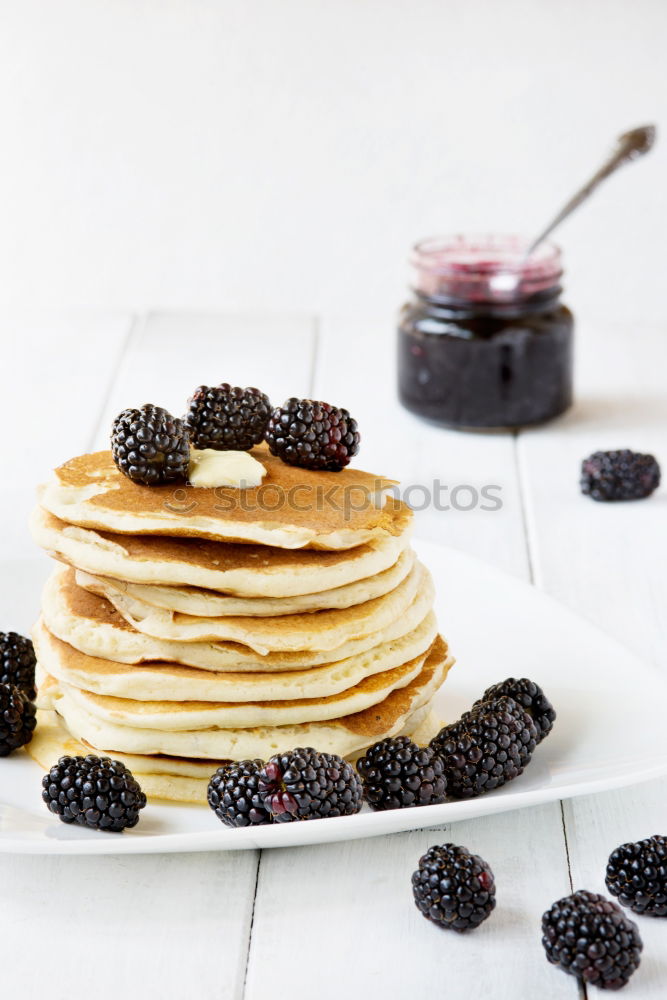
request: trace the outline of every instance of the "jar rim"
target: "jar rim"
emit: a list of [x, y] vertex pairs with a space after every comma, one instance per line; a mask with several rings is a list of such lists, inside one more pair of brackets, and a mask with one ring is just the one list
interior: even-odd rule
[[511, 234], [489, 234], [469, 235], [459, 234], [450, 236], [434, 236], [419, 241], [412, 247], [411, 262], [416, 272], [416, 290], [430, 297], [442, 300], [502, 302], [514, 301], [558, 289], [562, 271], [560, 246], [545, 240], [532, 254], [528, 254], [530, 241], [522, 236]]

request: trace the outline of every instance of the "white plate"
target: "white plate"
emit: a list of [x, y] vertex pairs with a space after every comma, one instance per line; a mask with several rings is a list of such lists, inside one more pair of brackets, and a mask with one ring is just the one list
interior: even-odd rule
[[[47, 854], [104, 854], [227, 850], [290, 846], [354, 839], [437, 825], [631, 784], [667, 773], [667, 738], [662, 719], [667, 686], [662, 677], [609, 637], [535, 589], [463, 553], [423, 541], [415, 547], [433, 573], [438, 594], [436, 607], [441, 628], [449, 640], [458, 662], [435, 701], [436, 712], [447, 721], [458, 717], [487, 686], [510, 675], [532, 677], [544, 687], [559, 713], [553, 732], [538, 748], [526, 773], [505, 787], [480, 798], [434, 806], [374, 813], [365, 808], [358, 816], [244, 829], [225, 829], [207, 807], [148, 804], [136, 828], [121, 835], [96, 832], [64, 824], [48, 813], [40, 797], [41, 769], [22, 752], [0, 761], [0, 851]], [[2, 627], [25, 631], [36, 614], [44, 562], [3, 565]]]

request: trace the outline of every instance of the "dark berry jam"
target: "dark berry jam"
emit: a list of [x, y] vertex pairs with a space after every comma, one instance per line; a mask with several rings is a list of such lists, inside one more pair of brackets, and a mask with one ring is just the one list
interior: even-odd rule
[[410, 411], [449, 427], [477, 429], [513, 428], [540, 423], [562, 414], [572, 403], [572, 360], [573, 316], [560, 301], [562, 268], [559, 249], [548, 243], [526, 258], [526, 243], [515, 236], [426, 240], [415, 248], [413, 259], [416, 275], [413, 299], [404, 306], [400, 316], [398, 369], [400, 400]]

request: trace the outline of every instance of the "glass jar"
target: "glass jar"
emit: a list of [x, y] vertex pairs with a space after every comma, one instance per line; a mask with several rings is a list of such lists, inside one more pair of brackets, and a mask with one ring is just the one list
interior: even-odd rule
[[527, 242], [516, 236], [477, 236], [427, 239], [413, 248], [412, 263], [415, 274], [412, 299], [400, 311], [398, 362], [399, 393], [402, 404], [415, 413], [445, 426], [466, 429], [508, 429], [540, 423], [563, 413], [572, 403], [572, 367], [573, 315], [560, 301], [562, 268], [560, 249], [547, 242], [527, 257]]

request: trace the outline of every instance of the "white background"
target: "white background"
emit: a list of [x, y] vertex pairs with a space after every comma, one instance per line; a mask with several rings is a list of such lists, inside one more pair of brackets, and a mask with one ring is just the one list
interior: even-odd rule
[[[363, 429], [361, 464], [411, 482], [503, 483], [504, 507], [498, 514], [420, 515], [419, 534], [470, 551], [545, 590], [664, 670], [667, 639], [665, 488], [640, 505], [596, 505], [577, 493], [578, 464], [592, 450], [626, 446], [652, 451], [667, 465], [667, 307], [663, 289], [667, 143], [613, 179], [563, 230], [569, 300], [579, 316], [578, 405], [562, 420], [522, 435], [463, 435], [431, 428], [402, 410], [395, 399], [392, 315], [404, 295], [406, 251], [413, 240], [438, 230], [535, 229], [604, 156], [614, 135], [635, 124], [666, 121], [667, 4], [662, 0], [416, 0], [411, 1], [213, 0], [0, 0], [0, 424], [5, 428], [0, 503], [0, 553], [22, 562], [35, 552], [25, 526], [35, 487], [53, 464], [105, 442], [111, 416], [127, 405], [183, 399], [200, 380], [260, 384], [278, 401], [290, 392], [348, 405]], [[582, 999], [576, 982], [547, 966], [538, 938], [541, 911], [573, 887], [604, 891], [604, 861], [615, 845], [667, 830], [667, 785], [664, 781], [449, 827], [331, 847], [197, 857], [0, 859], [0, 959], [7, 995], [64, 1000], [75, 995], [179, 1000], [193, 992], [204, 1000], [298, 1000], [446, 995], [454, 1000]], [[499, 885], [499, 908], [475, 935], [459, 940], [425, 924], [409, 900], [409, 874], [425, 847], [452, 838], [492, 861]], [[640, 920], [646, 951], [628, 997], [657, 1000], [665, 997], [664, 921]], [[1, 577], [0, 628], [12, 628], [18, 572]], [[21, 609], [26, 621], [37, 615], [37, 589]]]
[[[662, 0], [239, 0], [1, 0], [0, 19], [0, 305], [214, 308], [384, 317], [390, 337], [391, 315], [405, 294], [407, 249], [415, 239], [438, 231], [509, 230], [533, 232], [605, 154], [615, 134], [638, 123], [666, 121], [667, 4]], [[623, 172], [561, 232], [567, 265], [568, 300], [582, 317], [654, 321], [665, 317], [664, 279], [667, 140], [649, 159]]]

